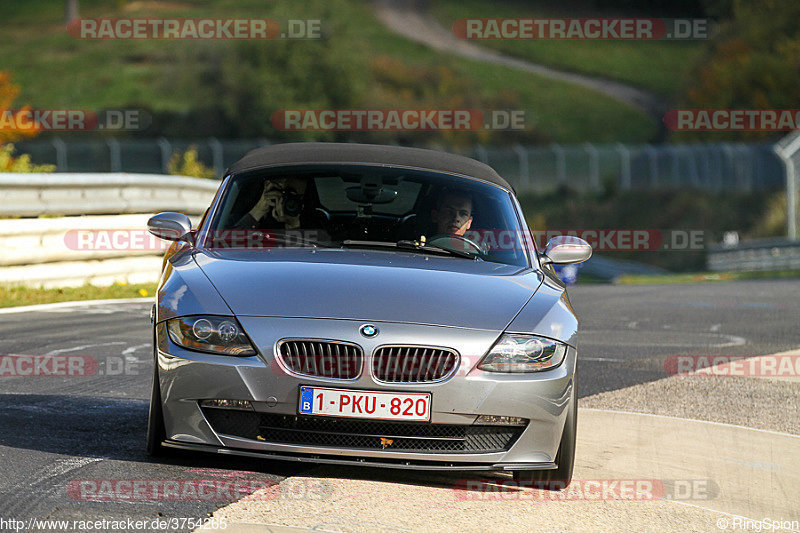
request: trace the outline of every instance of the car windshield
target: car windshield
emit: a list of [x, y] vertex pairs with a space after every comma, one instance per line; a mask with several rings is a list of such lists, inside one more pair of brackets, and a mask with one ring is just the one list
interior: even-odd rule
[[322, 247], [392, 248], [403, 251], [448, 255], [458, 258], [527, 266], [525, 242], [510, 193], [501, 187], [476, 180], [432, 172], [357, 165], [315, 165], [251, 172], [230, 178], [204, 242], [204, 246], [246, 248], [314, 246]]

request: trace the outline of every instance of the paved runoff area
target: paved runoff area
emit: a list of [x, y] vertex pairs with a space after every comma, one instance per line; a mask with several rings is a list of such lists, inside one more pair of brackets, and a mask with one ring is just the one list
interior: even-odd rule
[[[273, 531], [311, 530], [334, 531], [484, 531], [489, 527], [497, 531], [666, 531], [792, 531], [800, 529], [800, 504], [796, 492], [800, 477], [800, 382], [768, 376], [735, 377], [729, 363], [720, 363], [689, 373], [583, 398], [580, 403], [577, 460], [572, 484], [563, 491], [549, 492], [515, 484], [509, 477], [397, 472], [382, 470], [357, 471], [325, 467], [285, 480], [217, 511], [214, 515], [239, 531], [253, 531], [267, 523]], [[778, 354], [796, 360], [800, 350]]]

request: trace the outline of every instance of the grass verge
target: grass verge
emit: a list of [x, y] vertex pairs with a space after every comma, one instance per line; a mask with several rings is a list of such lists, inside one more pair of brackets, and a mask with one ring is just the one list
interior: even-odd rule
[[157, 288], [157, 283], [147, 284], [116, 284], [109, 286], [100, 286], [86, 285], [79, 287], [52, 288], [48, 289], [19, 286], [0, 287], [0, 308], [70, 301], [78, 301], [108, 299], [118, 299], [154, 296]]
[[714, 282], [724, 282], [741, 280], [768, 279], [800, 278], [800, 270], [782, 270], [784, 271], [764, 272], [759, 271], [749, 272], [684, 273], [678, 274], [654, 275], [625, 275], [618, 277], [615, 284], [633, 285], [656, 284], [684, 284]]

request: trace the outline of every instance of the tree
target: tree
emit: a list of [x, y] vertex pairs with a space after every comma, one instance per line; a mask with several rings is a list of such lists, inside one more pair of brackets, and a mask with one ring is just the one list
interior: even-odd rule
[[[768, 2], [753, 2], [738, 0], [731, 4], [732, 18], [722, 24], [720, 33], [710, 42], [695, 69], [692, 83], [687, 90], [683, 105], [690, 108], [751, 109], [797, 109], [800, 105], [800, 31], [797, 26], [800, 21], [800, 4], [794, 0], [775, 0]], [[771, 132], [733, 132], [721, 135], [716, 131], [712, 137], [719, 140], [727, 138], [763, 139], [775, 134]], [[711, 133], [700, 136], [711, 137]]]
[[19, 92], [19, 87], [13, 84], [9, 73], [0, 71], [0, 172], [51, 172], [56, 169], [54, 165], [35, 165], [31, 163], [30, 158], [27, 154], [14, 157], [14, 145], [9, 143], [17, 140], [34, 137], [39, 133], [38, 127], [34, 124], [29, 125], [29, 121], [24, 122], [20, 128], [21, 121], [16, 119], [22, 113], [26, 113], [31, 110], [26, 106], [16, 110], [11, 107]]
[[[11, 82], [11, 76], [9, 72], [0, 71], [0, 146], [5, 143], [23, 139], [35, 137], [38, 133], [38, 128], [34, 125], [20, 127], [20, 123], [16, 118], [21, 113], [29, 112], [29, 108], [25, 106], [15, 111], [11, 106], [19, 93], [19, 87]], [[27, 121], [23, 124], [27, 125]]]

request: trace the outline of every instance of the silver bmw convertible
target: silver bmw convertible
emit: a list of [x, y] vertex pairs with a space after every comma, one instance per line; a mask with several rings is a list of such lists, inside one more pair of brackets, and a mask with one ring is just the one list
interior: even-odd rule
[[576, 237], [556, 237], [538, 252], [512, 187], [489, 166], [463, 156], [406, 147], [331, 143], [291, 143], [251, 151], [227, 170], [215, 198], [195, 229], [183, 213], [161, 213], [149, 219], [149, 232], [173, 242], [165, 256], [154, 312], [154, 371], [146, 447], [152, 456], [187, 449], [304, 462], [409, 469], [512, 472], [516, 480], [566, 486], [571, 479], [575, 452], [577, 404], [576, 371], [577, 319], [552, 265], [582, 262], [591, 256], [591, 246]]

